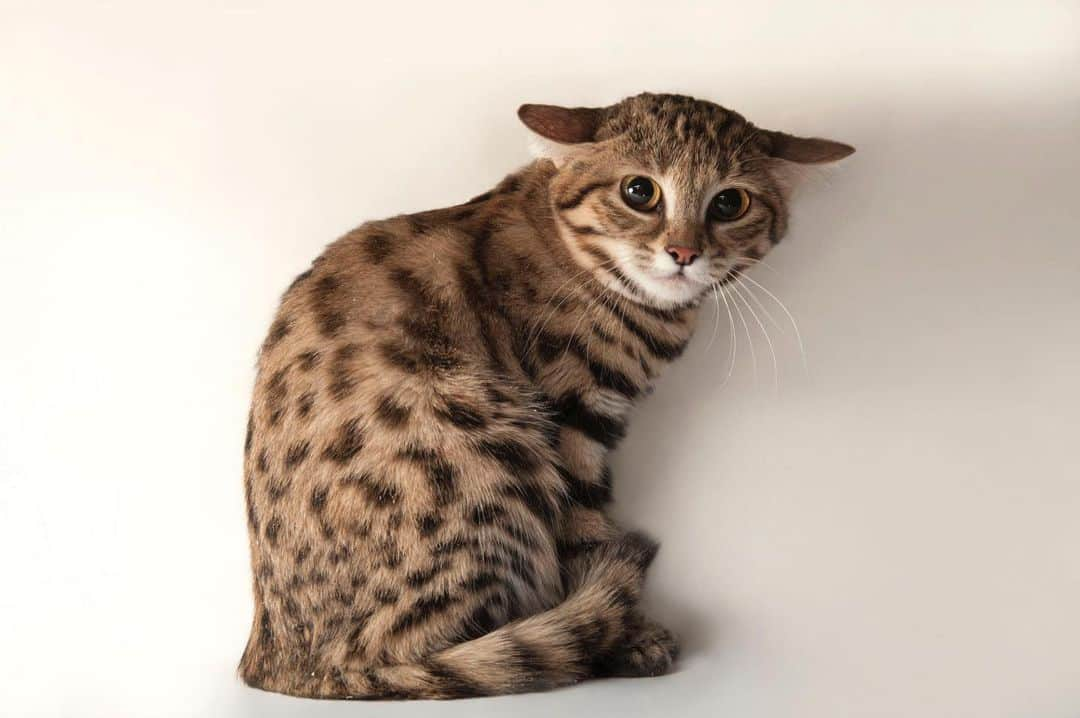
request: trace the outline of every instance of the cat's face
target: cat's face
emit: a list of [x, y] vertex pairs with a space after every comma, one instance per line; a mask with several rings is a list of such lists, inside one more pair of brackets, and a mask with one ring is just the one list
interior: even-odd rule
[[666, 308], [691, 304], [709, 289], [764, 256], [785, 233], [787, 222], [787, 184], [792, 163], [822, 163], [842, 158], [854, 151], [849, 146], [825, 140], [800, 138], [756, 128], [738, 114], [714, 104], [682, 96], [642, 94], [605, 109], [524, 105], [519, 112], [523, 122], [541, 137], [541, 153], [551, 158], [559, 168], [550, 185], [552, 210], [562, 236], [576, 261], [605, 286], [640, 302]]

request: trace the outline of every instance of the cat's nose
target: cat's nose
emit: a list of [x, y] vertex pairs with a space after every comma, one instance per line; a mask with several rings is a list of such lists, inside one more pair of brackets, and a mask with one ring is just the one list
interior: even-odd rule
[[688, 247], [678, 246], [666, 246], [666, 251], [679, 266], [687, 266], [693, 263], [700, 255], [699, 251]]

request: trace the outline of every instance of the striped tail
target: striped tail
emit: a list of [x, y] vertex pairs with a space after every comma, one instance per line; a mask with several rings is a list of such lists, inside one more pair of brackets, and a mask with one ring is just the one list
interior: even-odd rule
[[324, 697], [372, 699], [409, 698], [446, 699], [536, 691], [572, 684], [593, 675], [593, 664], [623, 641], [634, 609], [639, 599], [645, 571], [655, 555], [658, 546], [648, 538], [632, 532], [609, 544], [597, 547], [578, 584], [562, 603], [545, 612], [514, 621], [480, 637], [442, 650], [413, 664], [335, 669], [324, 677], [314, 693]]

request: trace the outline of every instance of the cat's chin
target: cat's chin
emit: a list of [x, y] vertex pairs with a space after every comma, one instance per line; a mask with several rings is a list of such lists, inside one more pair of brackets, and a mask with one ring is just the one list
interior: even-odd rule
[[624, 267], [624, 272], [630, 276], [642, 291], [647, 302], [661, 309], [668, 309], [685, 306], [696, 303], [710, 284], [689, 275], [681, 273], [674, 273], [659, 277], [642, 270], [630, 270]]

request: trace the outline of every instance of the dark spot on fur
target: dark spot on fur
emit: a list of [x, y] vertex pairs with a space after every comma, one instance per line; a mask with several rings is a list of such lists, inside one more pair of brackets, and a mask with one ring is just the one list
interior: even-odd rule
[[291, 487], [291, 479], [287, 478], [283, 479], [277, 478], [272, 478], [267, 483], [267, 493], [268, 497], [271, 502], [276, 502], [288, 493]]
[[282, 523], [280, 517], [274, 516], [267, 524], [265, 530], [265, 535], [272, 545], [276, 545], [277, 540], [281, 529]]
[[307, 391], [300, 396], [297, 403], [297, 415], [301, 418], [305, 418], [309, 416], [313, 408], [315, 396], [314, 391]]
[[357, 488], [363, 491], [369, 500], [379, 506], [387, 506], [401, 501], [401, 494], [397, 487], [377, 477], [368, 472], [350, 474], [340, 480], [343, 486]]
[[429, 514], [418, 517], [417, 524], [418, 530], [421, 535], [426, 537], [434, 534], [443, 523], [442, 517], [435, 514]]
[[259, 642], [262, 647], [270, 647], [273, 643], [274, 638], [269, 615], [264, 608], [261, 612]]
[[427, 473], [429, 481], [438, 499], [443, 502], [451, 501], [455, 494], [455, 470], [445, 459], [439, 458], [429, 462]]
[[414, 571], [407, 574], [405, 579], [407, 584], [414, 589], [422, 587], [430, 582], [438, 575], [449, 567], [449, 562], [443, 560], [434, 563], [430, 566], [422, 570]]
[[437, 416], [465, 430], [476, 430], [484, 427], [487, 421], [479, 410], [462, 403], [448, 400], [444, 408], [437, 409]]
[[392, 253], [394, 245], [394, 237], [388, 233], [382, 232], [373, 232], [366, 237], [365, 242], [365, 247], [369, 261], [374, 264], [381, 264]]
[[390, 630], [391, 634], [399, 634], [412, 627], [426, 622], [436, 615], [445, 611], [456, 601], [446, 590], [436, 593], [422, 596], [415, 600], [410, 610], [398, 618]]
[[331, 381], [329, 385], [329, 393], [334, 401], [340, 401], [351, 393], [356, 383], [355, 379], [350, 372], [348, 362], [358, 354], [360, 349], [359, 345], [354, 342], [340, 346], [335, 352], [329, 370]]
[[262, 351], [266, 352], [270, 350], [286, 336], [290, 333], [291, 329], [290, 321], [284, 317], [280, 317], [274, 321], [270, 328], [268, 335], [263, 344]]
[[364, 443], [364, 437], [359, 425], [359, 419], [352, 419], [341, 426], [334, 441], [326, 447], [323, 454], [325, 458], [340, 464], [348, 463], [353, 458], [362, 450]]
[[310, 453], [310, 442], [303, 441], [292, 444], [287, 451], [285, 458], [285, 467], [289, 469], [294, 468], [304, 462]]
[[300, 370], [304, 372], [312, 371], [321, 361], [321, 355], [319, 351], [313, 350], [308, 350], [298, 355], [296, 359], [297, 365]]
[[325, 337], [330, 338], [334, 336], [344, 327], [346, 320], [344, 313], [340, 310], [338, 297], [341, 287], [341, 282], [335, 275], [327, 275], [316, 280], [310, 292], [310, 301], [320, 333]]
[[284, 404], [287, 398], [287, 394], [288, 388], [285, 379], [287, 372], [287, 367], [274, 372], [267, 384], [266, 389], [267, 406], [270, 410], [269, 422], [272, 427], [278, 424], [284, 412]]
[[329, 491], [329, 487], [325, 486], [317, 487], [313, 490], [310, 503], [312, 510], [317, 513], [322, 511], [325, 507]]
[[459, 582], [459, 587], [470, 592], [477, 592], [500, 583], [499, 577], [493, 573], [489, 572], [482, 572], [473, 575]]
[[380, 419], [388, 426], [394, 428], [399, 427], [408, 421], [411, 411], [409, 407], [399, 403], [392, 397], [388, 395], [382, 397], [376, 407], [376, 416]]
[[509, 471], [517, 475], [530, 473], [539, 466], [538, 459], [533, 451], [523, 443], [510, 439], [502, 439], [500, 440], [489, 440], [478, 443], [478, 448], [481, 452], [489, 455], [498, 461]]

